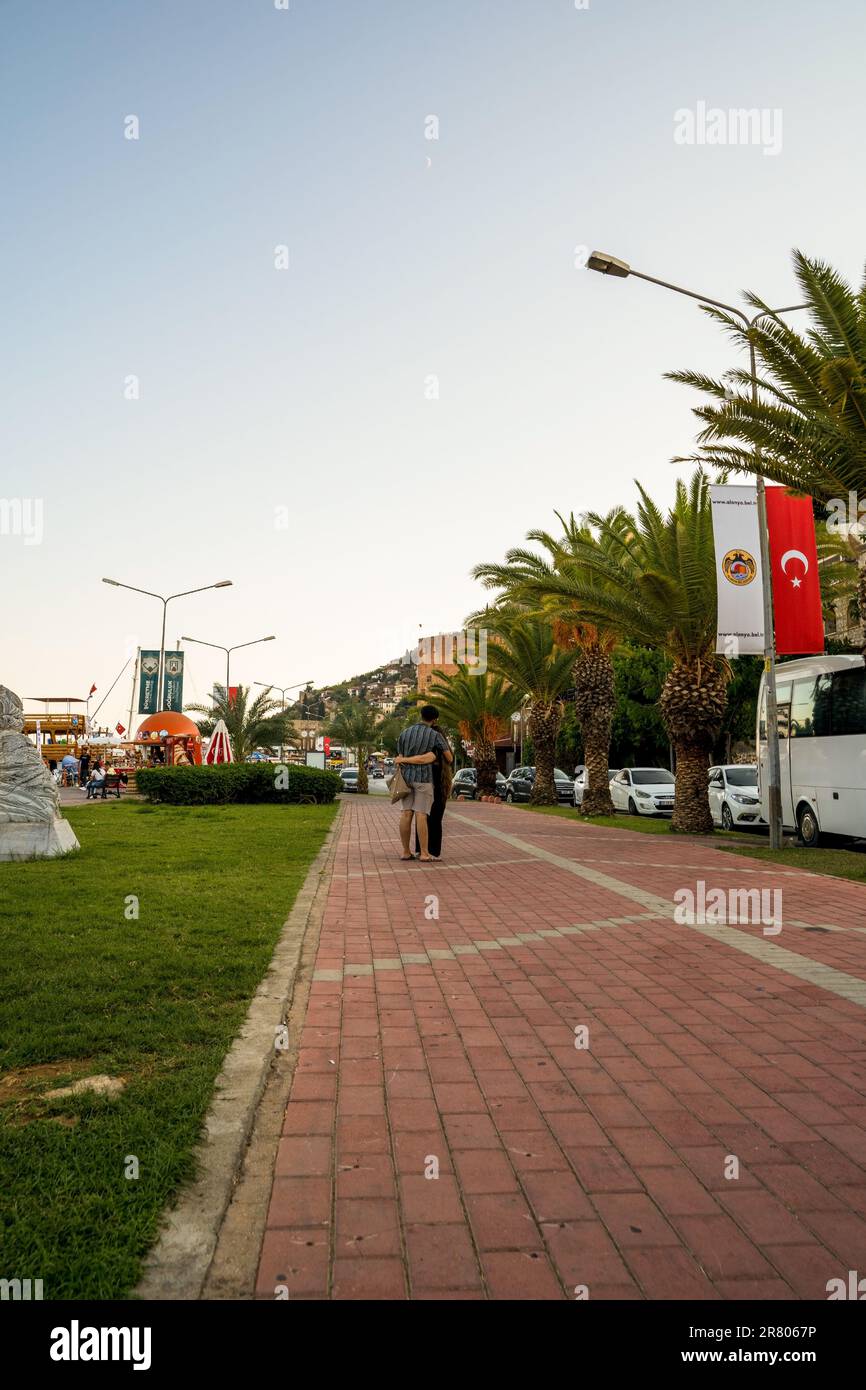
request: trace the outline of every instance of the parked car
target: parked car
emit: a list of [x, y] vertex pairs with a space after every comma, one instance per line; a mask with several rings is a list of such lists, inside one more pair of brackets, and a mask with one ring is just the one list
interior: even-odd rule
[[343, 768], [339, 774], [342, 792], [358, 792], [358, 767], [351, 768]]
[[624, 768], [615, 775], [610, 784], [611, 795], [615, 810], [626, 811], [630, 814], [657, 815], [673, 815], [675, 778], [669, 770], [664, 768]]
[[[475, 768], [467, 767], [459, 770], [455, 773], [450, 794], [452, 799], [475, 799], [477, 788], [477, 773]], [[501, 799], [505, 799], [506, 780], [502, 774], [497, 771], [496, 778], [496, 791]]]
[[[506, 781], [505, 800], [510, 803], [530, 800], [536, 772], [535, 766], [524, 766], [513, 769]], [[560, 769], [554, 768], [554, 780], [558, 801], [573, 805], [574, 781]]]
[[[573, 804], [576, 808], [581, 806], [585, 789], [587, 784], [587, 770], [585, 766], [581, 765], [576, 768], [573, 786]], [[608, 780], [609, 782], [616, 776], [619, 769], [613, 768], [608, 768]]]
[[761, 813], [761, 801], [757, 781], [757, 766], [750, 764], [722, 765], [710, 768], [708, 773], [709, 801], [714, 824], [720, 825], [725, 829], [766, 827], [767, 823]]

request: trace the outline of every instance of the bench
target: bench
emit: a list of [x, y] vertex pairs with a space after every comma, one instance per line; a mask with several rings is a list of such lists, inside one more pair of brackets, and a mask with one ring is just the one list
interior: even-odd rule
[[107, 795], [111, 794], [120, 800], [121, 792], [121, 778], [120, 774], [115, 774], [111, 775], [107, 775], [101, 783], [94, 786], [89, 793], [91, 799], [95, 799], [101, 796], [101, 799], [106, 799]]

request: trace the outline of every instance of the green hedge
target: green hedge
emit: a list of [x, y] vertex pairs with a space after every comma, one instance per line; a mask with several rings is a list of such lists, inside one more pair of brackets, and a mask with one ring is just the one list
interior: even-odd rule
[[239, 803], [265, 803], [296, 804], [300, 802], [330, 803], [341, 788], [338, 774], [310, 767], [261, 763], [239, 763], [167, 768], [142, 768], [137, 771], [137, 787], [150, 802], [180, 805]]

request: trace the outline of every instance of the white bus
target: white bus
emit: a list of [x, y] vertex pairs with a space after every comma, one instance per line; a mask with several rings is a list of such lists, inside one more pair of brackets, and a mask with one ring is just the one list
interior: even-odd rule
[[[782, 816], [785, 828], [798, 831], [805, 845], [816, 846], [822, 834], [866, 838], [866, 670], [862, 656], [842, 655], [804, 658], [777, 665], [777, 697], [780, 744]], [[764, 680], [762, 676], [758, 702], [757, 759], [763, 817], [768, 820], [766, 717]]]

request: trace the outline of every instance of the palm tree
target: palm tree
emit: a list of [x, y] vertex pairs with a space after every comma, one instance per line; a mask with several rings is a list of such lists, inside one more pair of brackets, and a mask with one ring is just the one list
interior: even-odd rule
[[264, 691], [249, 704], [250, 687], [237, 686], [235, 699], [230, 699], [225, 686], [215, 684], [211, 705], [193, 704], [185, 706], [186, 710], [200, 713], [205, 717], [195, 722], [203, 736], [210, 736], [219, 718], [223, 719], [227, 727], [235, 761], [243, 761], [259, 746], [272, 747], [281, 746], [297, 736], [287, 713], [282, 711], [281, 702], [271, 696], [268, 690]]
[[495, 614], [491, 618], [497, 638], [488, 648], [488, 663], [491, 671], [504, 679], [515, 692], [528, 700], [528, 731], [534, 747], [536, 770], [531, 797], [532, 804], [549, 805], [557, 802], [554, 772], [557, 739], [563, 716], [563, 694], [570, 684], [574, 659], [572, 651], [557, 646], [552, 624], [547, 620], [525, 615], [498, 621]]
[[[813, 324], [804, 335], [774, 315], [756, 295], [745, 296], [751, 307], [770, 316], [749, 330], [732, 315], [707, 306], [707, 311], [743, 346], [753, 345], [759, 367], [759, 399], [752, 401], [751, 374], [741, 369], [727, 373], [727, 383], [690, 371], [669, 372], [669, 377], [714, 397], [718, 404], [704, 404], [694, 411], [705, 425], [697, 440], [702, 448], [690, 459], [735, 471], [760, 475], [824, 502], [866, 498], [866, 276], [856, 291], [830, 266], [794, 250], [794, 271]], [[859, 570], [860, 611], [866, 613], [866, 567]]]
[[[559, 513], [555, 513], [563, 529], [560, 539], [543, 530], [530, 530], [526, 539], [542, 545], [548, 557], [520, 547], [508, 551], [504, 564], [482, 564], [475, 567], [472, 574], [490, 588], [501, 588], [503, 592], [498, 604], [553, 616], [553, 634], [559, 647], [572, 651], [572, 678], [576, 714], [582, 732], [588, 781], [581, 810], [584, 815], [613, 814], [608, 778], [609, 752], [615, 704], [613, 654], [619, 635], [614, 625], [588, 621], [576, 603], [568, 610], [548, 606], [548, 580], [569, 573], [576, 586], [580, 584], [579, 557], [582, 548], [595, 540], [590, 530], [571, 513], [567, 520]], [[612, 527], [616, 524], [613, 513], [609, 519]]]
[[341, 707], [327, 727], [328, 734], [339, 741], [346, 748], [356, 753], [358, 765], [358, 794], [368, 793], [367, 760], [371, 752], [380, 745], [378, 715], [372, 706], [362, 701], [350, 702]]
[[475, 674], [467, 665], [458, 665], [456, 673], [449, 675], [433, 671], [434, 678], [425, 693], [438, 708], [445, 722], [456, 729], [472, 750], [471, 756], [477, 772], [477, 794], [494, 795], [496, 787], [496, 764], [495, 741], [520, 702], [520, 696], [502, 677], [491, 673]]
[[579, 565], [527, 586], [567, 613], [577, 610], [606, 630], [618, 629], [627, 640], [662, 651], [671, 663], [659, 701], [660, 713], [676, 753], [676, 795], [672, 828], [687, 833], [712, 833], [712, 820], [708, 799], [707, 769], [724, 714], [730, 666], [716, 654], [716, 578], [707, 477], [698, 469], [688, 485], [679, 480], [673, 505], [666, 517], [638, 483], [640, 502], [635, 516], [621, 508], [607, 517], [591, 514], [585, 519], [595, 536], [575, 550]]

